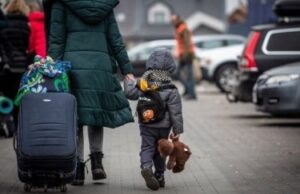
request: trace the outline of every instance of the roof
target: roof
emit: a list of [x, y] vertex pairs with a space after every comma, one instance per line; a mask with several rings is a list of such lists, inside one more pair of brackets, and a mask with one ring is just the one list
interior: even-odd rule
[[162, 1], [148, 0], [122, 0], [116, 10], [117, 19], [119, 14], [122, 21], [119, 21], [119, 26], [123, 36], [128, 39], [143, 40], [168, 39], [173, 38], [174, 34], [174, 28], [171, 23], [159, 25], [160, 24], [149, 24], [147, 18], [148, 10], [154, 3], [158, 2], [162, 2], [168, 6], [171, 9], [172, 13], [180, 13], [181, 17], [185, 19], [190, 26], [195, 32], [200, 34], [209, 33], [218, 33], [223, 32], [226, 27], [225, 9], [225, 5], [223, 1], [217, 0], [188, 0], [189, 4], [181, 0], [166, 0]]

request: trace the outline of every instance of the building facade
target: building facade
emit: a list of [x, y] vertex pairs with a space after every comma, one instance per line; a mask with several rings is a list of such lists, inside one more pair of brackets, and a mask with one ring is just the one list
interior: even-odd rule
[[[134, 43], [151, 40], [173, 38], [174, 29], [171, 23], [171, 16], [175, 13], [180, 15], [184, 19], [195, 34], [217, 34], [226, 32], [227, 26], [226, 27], [225, 6], [225, 0], [120, 0], [120, 3], [115, 10], [115, 14], [120, 27], [120, 29], [127, 43]], [[0, 0], [3, 4], [8, 0]]]
[[[272, 10], [275, 0], [246, 0], [245, 4], [247, 8], [247, 15], [245, 15], [245, 21], [229, 23], [228, 32], [231, 33], [247, 36], [252, 27], [256, 25], [269, 23], [273, 23], [277, 21], [277, 19]], [[242, 6], [241, 4], [240, 7], [238, 7], [230, 13], [228, 14], [231, 15], [229, 18], [235, 15], [236, 16], [237, 11], [241, 10]]]
[[225, 4], [225, 0], [121, 0], [115, 11], [115, 14], [119, 24], [121, 31], [127, 42], [136, 42], [152, 40], [173, 38], [174, 29], [171, 23], [171, 15], [174, 13], [178, 14], [187, 21], [194, 34], [213, 34], [224, 33], [226, 29]]

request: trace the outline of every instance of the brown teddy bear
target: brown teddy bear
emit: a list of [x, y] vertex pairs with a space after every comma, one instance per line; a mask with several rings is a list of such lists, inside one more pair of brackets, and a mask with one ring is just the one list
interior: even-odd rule
[[191, 151], [189, 147], [183, 143], [179, 141], [179, 138], [175, 138], [171, 136], [170, 139], [171, 137], [172, 142], [167, 139], [163, 139], [159, 140], [158, 145], [158, 149], [162, 157], [166, 157], [169, 156], [169, 158], [167, 164], [167, 169], [168, 169], [173, 171], [173, 173], [178, 173], [184, 170], [184, 167], [186, 162], [189, 158], [191, 154]]

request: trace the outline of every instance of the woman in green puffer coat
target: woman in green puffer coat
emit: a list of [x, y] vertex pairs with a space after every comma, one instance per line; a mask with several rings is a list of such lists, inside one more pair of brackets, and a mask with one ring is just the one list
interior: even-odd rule
[[84, 179], [83, 127], [87, 124], [90, 144], [90, 154], [93, 179], [97, 180], [106, 178], [106, 174], [103, 168], [102, 162], [103, 154], [102, 150], [103, 138], [103, 127], [115, 128], [133, 121], [131, 110], [128, 102], [116, 77], [117, 68], [119, 67], [122, 73], [128, 79], [133, 79], [132, 69], [113, 11], [119, 2], [118, 0], [51, 0], [51, 7], [45, 11], [51, 12], [48, 14], [48, 55], [55, 59], [70, 61], [72, 62], [72, 69], [70, 75], [72, 93], [76, 96], [78, 103], [79, 134], [78, 149], [79, 160], [76, 178], [73, 185], [84, 185]]

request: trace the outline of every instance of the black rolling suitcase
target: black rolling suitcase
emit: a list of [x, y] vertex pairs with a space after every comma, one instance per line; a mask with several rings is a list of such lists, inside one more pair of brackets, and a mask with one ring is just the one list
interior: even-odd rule
[[62, 193], [67, 191], [66, 184], [71, 183], [75, 177], [77, 164], [76, 147], [77, 122], [76, 100], [73, 95], [66, 93], [46, 93], [44, 94], [29, 94], [23, 97], [20, 107], [19, 118], [19, 126], [16, 136], [15, 147], [17, 155], [18, 171], [19, 178], [24, 184], [24, 190], [30, 192], [31, 188], [44, 188], [46, 192], [48, 188], [53, 188], [60, 189]]

